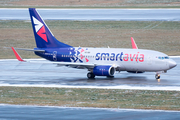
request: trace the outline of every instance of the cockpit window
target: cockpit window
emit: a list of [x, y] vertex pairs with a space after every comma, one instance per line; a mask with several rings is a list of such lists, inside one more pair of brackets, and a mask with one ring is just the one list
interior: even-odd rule
[[161, 60], [165, 59], [169, 59], [169, 57], [167, 56], [165, 57], [158, 57], [158, 59], [163, 59]]

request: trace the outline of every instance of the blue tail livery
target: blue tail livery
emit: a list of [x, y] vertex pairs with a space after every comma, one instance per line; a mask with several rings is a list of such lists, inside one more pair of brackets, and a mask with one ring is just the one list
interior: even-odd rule
[[48, 27], [42, 19], [38, 13], [35, 8], [29, 8], [30, 18], [31, 18], [32, 26], [33, 30], [36, 43], [37, 47], [40, 48], [48, 48], [52, 47], [50, 48], [66, 47], [72, 47], [69, 45], [65, 44], [58, 41], [51, 32]]
[[[115, 48], [105, 48], [75, 47], [61, 42], [56, 39], [50, 30], [36, 10], [35, 8], [29, 8], [30, 17], [34, 34], [35, 39], [37, 48], [31, 49], [16, 48], [12, 48], [15, 54], [19, 61], [27, 62], [22, 59], [15, 49], [24, 50], [34, 51], [35, 54], [47, 60], [51, 61], [51, 63], [56, 64], [62, 66], [62, 65], [79, 69], [88, 69], [87, 78], [93, 78], [96, 76], [101, 76], [114, 77], [116, 71], [126, 71], [132, 73], [155, 72], [155, 78], [160, 80], [160, 73], [165, 72], [170, 69], [171, 69], [177, 65], [176, 62], [169, 58], [169, 56], [161, 52], [156, 51], [152, 50], [138, 49], [136, 44], [133, 38], [131, 38], [132, 44], [133, 49]], [[43, 63], [50, 63], [45, 61]]]

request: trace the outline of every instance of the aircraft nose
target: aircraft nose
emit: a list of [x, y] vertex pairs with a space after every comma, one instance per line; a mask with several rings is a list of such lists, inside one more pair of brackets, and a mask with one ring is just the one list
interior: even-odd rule
[[177, 64], [174, 60], [170, 60], [169, 63], [169, 67], [170, 69], [176, 66], [177, 66]]

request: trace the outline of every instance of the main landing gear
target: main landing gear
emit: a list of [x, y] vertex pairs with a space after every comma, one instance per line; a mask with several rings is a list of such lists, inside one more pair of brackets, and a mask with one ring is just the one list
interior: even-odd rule
[[156, 73], [155, 77], [158, 82], [160, 82], [160, 74]]
[[95, 76], [92, 72], [88, 72], [90, 73], [87, 73], [87, 77], [90, 79], [94, 79], [95, 77]]

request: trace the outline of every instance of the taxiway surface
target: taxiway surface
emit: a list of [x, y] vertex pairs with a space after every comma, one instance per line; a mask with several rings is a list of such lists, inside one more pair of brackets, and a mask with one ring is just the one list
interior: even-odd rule
[[[180, 11], [180, 9], [37, 9], [43, 19], [58, 20], [87, 20], [103, 20], [120, 21], [124, 20], [124, 21], [128, 20], [129, 21], [180, 21], [180, 15], [179, 17]], [[9, 9], [3, 8], [1, 9], [0, 10], [0, 19], [3, 20], [30, 20], [28, 9]]]
[[150, 72], [139, 74], [135, 74], [124, 72], [116, 73], [114, 78], [109, 78], [98, 76], [94, 79], [93, 80], [89, 80], [86, 75], [88, 71], [85, 69], [77, 69], [65, 67], [58, 67], [54, 64], [31, 63], [25, 62], [20, 62], [15, 59], [4, 60], [0, 60], [0, 86], [25, 86], [48, 87], [67, 87], [74, 88], [72, 87], [89, 88], [98, 88], [121, 89], [135, 89], [158, 90], [175, 90], [180, 91], [180, 58], [173, 59], [177, 62], [177, 66], [166, 73], [161, 74], [161, 80], [159, 83], [155, 78], [155, 74], [154, 72]]
[[128, 120], [155, 120], [161, 120], [159, 119], [168, 120], [178, 120], [180, 117], [180, 112], [178, 111], [173, 111], [153, 110], [143, 110], [123, 109], [115, 109], [107, 108], [109, 109], [103, 108], [82, 108], [74, 107], [70, 108], [62, 107], [54, 107], [44, 106], [46, 107], [40, 106], [31, 106], [11, 105], [0, 105], [0, 119], [7, 120], [30, 120], [34, 119], [49, 120], [51, 119], [56, 120], [102, 120], [121, 120], [119, 119]]

